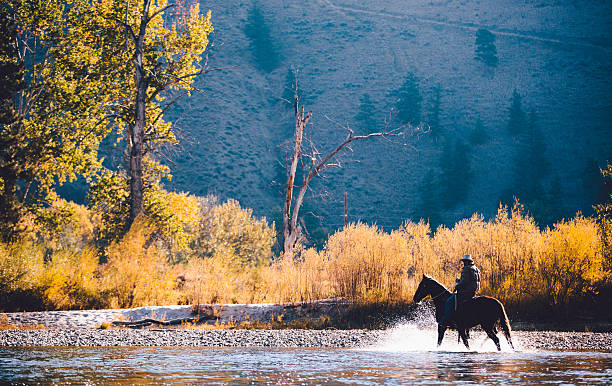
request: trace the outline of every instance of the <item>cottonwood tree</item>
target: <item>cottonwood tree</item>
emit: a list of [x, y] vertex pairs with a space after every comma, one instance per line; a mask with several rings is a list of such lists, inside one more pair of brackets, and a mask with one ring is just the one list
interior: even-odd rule
[[108, 105], [112, 97], [113, 79], [107, 75], [108, 68], [113, 68], [113, 53], [103, 43], [99, 33], [103, 28], [98, 9], [87, 0], [74, 0], [68, 3], [54, 0], [6, 0], [0, 8], [2, 23], [0, 58], [2, 93], [2, 121], [0, 125], [0, 180], [2, 187], [0, 196], [1, 232], [4, 239], [11, 239], [23, 214], [33, 213], [56, 198], [55, 187], [80, 175], [89, 176], [100, 167], [98, 149], [101, 141], [112, 128], [106, 118]]
[[165, 175], [168, 171], [156, 162], [153, 155], [159, 153], [162, 146], [177, 143], [172, 123], [164, 121], [164, 113], [179, 97], [189, 94], [193, 89], [192, 83], [196, 77], [208, 70], [202, 56], [208, 45], [208, 36], [212, 32], [211, 13], [202, 16], [197, 2], [191, 3], [143, 0], [116, 1], [105, 17], [120, 26], [119, 31], [110, 25], [106, 35], [123, 34], [123, 63], [121, 80], [125, 86], [114, 109], [114, 116], [124, 124], [129, 163], [128, 170], [129, 193], [128, 200], [129, 213], [126, 224], [126, 230], [142, 212], [145, 207], [146, 187], [144, 177], [147, 172], [144, 168], [149, 165], [153, 175]]
[[[353, 142], [380, 137], [385, 138], [406, 135], [402, 130], [409, 127], [414, 135], [419, 128], [408, 126], [401, 126], [391, 130], [388, 122], [384, 130], [363, 135], [355, 135], [353, 130], [348, 125], [343, 128], [347, 130], [347, 137], [325, 156], [318, 151], [312, 141], [306, 140], [310, 145], [309, 151], [304, 151], [304, 132], [312, 116], [312, 112], [305, 113], [305, 108], [301, 103], [297, 92], [298, 88], [296, 81], [293, 105], [294, 109], [295, 123], [294, 145], [292, 155], [288, 160], [286, 167], [287, 175], [285, 202], [283, 210], [283, 253], [291, 257], [302, 234], [302, 230], [299, 221], [299, 213], [312, 180], [330, 168], [340, 166], [335, 157], [344, 150], [349, 150]], [[296, 175], [299, 164], [302, 169], [302, 180], [300, 185], [296, 185]]]

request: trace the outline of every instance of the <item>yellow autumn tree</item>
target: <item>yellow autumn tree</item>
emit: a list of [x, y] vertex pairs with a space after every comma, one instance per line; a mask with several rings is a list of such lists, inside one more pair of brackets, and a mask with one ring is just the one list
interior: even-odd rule
[[594, 219], [578, 216], [571, 220], [559, 222], [544, 233], [544, 247], [537, 263], [537, 274], [540, 278], [539, 289], [550, 305], [566, 306], [573, 301], [580, 301], [582, 296], [595, 289], [596, 284], [604, 279], [604, 263], [598, 230], [598, 225]]

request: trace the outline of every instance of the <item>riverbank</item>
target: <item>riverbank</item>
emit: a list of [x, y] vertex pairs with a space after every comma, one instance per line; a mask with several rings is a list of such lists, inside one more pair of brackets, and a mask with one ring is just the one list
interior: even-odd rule
[[350, 313], [353, 305], [341, 299], [328, 299], [315, 302], [288, 303], [234, 304], [154, 306], [125, 309], [80, 310], [66, 311], [22, 312], [0, 314], [0, 325], [11, 326], [18, 328], [73, 328], [86, 329], [117, 326], [135, 326], [142, 327], [167, 323], [174, 325], [197, 324], [202, 326], [223, 327], [228, 328], [255, 324], [260, 326], [273, 325], [277, 328], [302, 326], [310, 328], [317, 327], [337, 327], [338, 323]]
[[[192, 306], [184, 305], [143, 307], [127, 309], [113, 309], [6, 313], [0, 315], [0, 329], [67, 329], [132, 328], [160, 327], [218, 329], [341, 329], [386, 329], [395, 325], [402, 321], [412, 321], [421, 328], [433, 328], [434, 319], [432, 307], [426, 303], [419, 305], [409, 304], [372, 306], [351, 303], [341, 299], [329, 299], [314, 302], [251, 304], [221, 304]], [[591, 332], [612, 333], [612, 323], [607, 320], [581, 320], [552, 322], [511, 320], [512, 330], [528, 331]]]
[[[435, 349], [435, 330], [431, 329], [422, 330], [403, 327], [386, 330], [220, 330], [150, 329], [135, 330], [131, 329], [106, 330], [80, 329], [0, 330], [0, 346], [27, 347], [53, 346], [57, 347], [88, 346], [100, 347], [117, 346], [242, 347], [319, 347], [354, 348], [385, 347], [392, 344], [395, 349], [404, 350]], [[519, 350], [547, 349], [566, 350], [599, 350], [612, 351], [612, 333], [558, 332], [513, 331], [513, 340]], [[493, 348], [492, 344], [481, 331], [474, 331], [471, 341], [472, 347], [477, 349], [486, 343]], [[462, 346], [456, 343], [456, 332], [449, 332], [445, 338], [445, 346], [450, 345], [451, 349], [462, 350]]]

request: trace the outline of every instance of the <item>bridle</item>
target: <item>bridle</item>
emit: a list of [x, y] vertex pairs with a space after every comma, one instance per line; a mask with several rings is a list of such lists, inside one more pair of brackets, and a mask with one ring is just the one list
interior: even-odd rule
[[434, 300], [444, 294], [446, 290], [442, 290], [438, 295], [434, 296], [432, 296], [432, 300]]

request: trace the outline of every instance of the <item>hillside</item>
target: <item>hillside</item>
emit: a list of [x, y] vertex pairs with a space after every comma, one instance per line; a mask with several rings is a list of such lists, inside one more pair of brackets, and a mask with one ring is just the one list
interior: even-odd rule
[[[202, 3], [202, 9], [211, 9], [215, 28], [210, 66], [219, 69], [197, 80], [198, 92], [182, 102], [172, 113], [179, 125], [182, 144], [174, 153], [173, 180], [167, 186], [201, 195], [212, 193], [224, 198], [235, 198], [258, 214], [277, 221], [282, 203], [282, 166], [294, 126], [290, 107], [283, 101], [292, 68], [297, 68], [306, 108], [313, 111], [314, 127], [308, 128], [322, 153], [346, 135], [336, 122], [348, 123], [361, 132], [382, 127], [389, 111], [397, 111], [401, 85], [413, 74], [421, 100], [421, 121], [435, 124], [435, 90], [439, 85], [439, 139], [427, 135], [391, 144], [382, 140], [356, 144], [352, 154], [346, 153], [344, 168], [329, 173], [326, 181], [315, 184], [315, 193], [326, 192], [326, 197], [310, 200], [307, 209], [321, 218], [308, 220], [311, 233], [321, 225], [332, 230], [342, 224], [344, 191], [349, 191], [349, 221], [362, 220], [388, 229], [400, 225], [404, 220], [430, 216], [433, 223], [449, 223], [475, 212], [493, 216], [501, 199], [507, 201], [518, 191], [524, 173], [534, 174], [538, 185], [527, 204], [542, 224], [581, 210], [590, 213], [598, 170], [611, 155], [612, 95], [612, 28], [609, 23], [612, 6], [608, 1], [533, 1], [523, 5], [510, 0], [385, 1], [323, 0], [304, 2], [295, 0], [273, 1], [222, 0]], [[533, 111], [542, 140], [526, 151], [538, 155], [532, 160], [523, 156], [525, 137], [509, 132], [510, 108], [514, 90], [522, 97], [522, 112]], [[475, 59], [476, 32], [482, 28], [492, 32], [497, 53], [496, 64]], [[472, 133], [480, 118], [486, 139], [478, 142]]]

